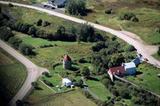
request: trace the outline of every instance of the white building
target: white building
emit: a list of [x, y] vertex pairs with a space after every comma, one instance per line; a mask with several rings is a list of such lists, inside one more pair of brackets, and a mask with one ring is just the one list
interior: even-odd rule
[[72, 81], [67, 78], [63, 78], [62, 81], [62, 86], [66, 86], [67, 87], [72, 85]]

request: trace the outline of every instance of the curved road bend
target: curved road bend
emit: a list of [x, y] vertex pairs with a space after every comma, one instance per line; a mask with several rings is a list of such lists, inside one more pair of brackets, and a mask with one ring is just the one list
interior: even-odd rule
[[137, 49], [138, 53], [142, 54], [144, 58], [147, 58], [149, 63], [152, 64], [157, 67], [160, 68], [160, 61], [159, 61], [154, 58], [153, 58], [152, 54], [155, 53], [156, 53], [157, 47], [147, 45], [137, 39], [134, 39], [138, 37], [138, 36], [130, 32], [124, 31], [120, 31], [116, 30], [100, 25], [90, 22], [80, 19], [70, 16], [60, 13], [50, 10], [49, 10], [42, 8], [29, 5], [28, 5], [17, 3], [10, 2], [0, 1], [0, 3], [5, 4], [13, 3], [12, 4], [14, 5], [27, 8], [33, 9], [43, 12], [47, 13], [51, 15], [52, 15], [68, 20], [78, 23], [87, 23], [98, 29], [112, 34], [118, 37], [123, 40], [132, 45]]
[[30, 91], [32, 88], [31, 82], [32, 84], [32, 82], [37, 80], [37, 78], [43, 73], [41, 72], [48, 71], [47, 69], [44, 69], [37, 66], [28, 59], [19, 53], [14, 49], [1, 40], [0, 41], [0, 48], [4, 49], [7, 52], [23, 64], [27, 68], [28, 74], [26, 79], [24, 83], [20, 89], [17, 93], [12, 99], [9, 103], [10, 106], [16, 106], [16, 102], [17, 100], [21, 100], [25, 97], [29, 90]]

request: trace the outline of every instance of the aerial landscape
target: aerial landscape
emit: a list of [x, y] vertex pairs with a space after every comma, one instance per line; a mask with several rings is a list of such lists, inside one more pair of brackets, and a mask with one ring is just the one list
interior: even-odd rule
[[0, 0], [0, 106], [160, 106], [160, 0]]

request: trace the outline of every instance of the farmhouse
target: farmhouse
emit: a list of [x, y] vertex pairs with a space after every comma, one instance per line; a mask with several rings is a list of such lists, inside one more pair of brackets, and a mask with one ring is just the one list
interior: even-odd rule
[[53, 5], [57, 8], [61, 8], [65, 6], [67, 0], [48, 0], [48, 3]]
[[63, 78], [62, 81], [62, 86], [64, 86], [68, 87], [72, 85], [72, 81], [71, 81], [67, 78]]
[[72, 62], [71, 58], [67, 55], [65, 55], [63, 59], [63, 68], [66, 69], [70, 69], [72, 66]]
[[108, 73], [112, 81], [113, 81], [113, 77], [114, 75], [123, 76], [125, 72], [125, 68], [123, 66], [119, 66], [117, 67], [109, 68]]
[[134, 62], [130, 62], [128, 63], [123, 63], [122, 65], [125, 69], [125, 75], [132, 75], [136, 74], [136, 66]]

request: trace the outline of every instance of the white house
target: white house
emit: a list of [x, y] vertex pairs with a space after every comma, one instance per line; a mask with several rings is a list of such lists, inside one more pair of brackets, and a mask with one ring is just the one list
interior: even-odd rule
[[67, 78], [63, 78], [62, 81], [62, 86], [66, 86], [67, 87], [72, 85], [72, 81]]

